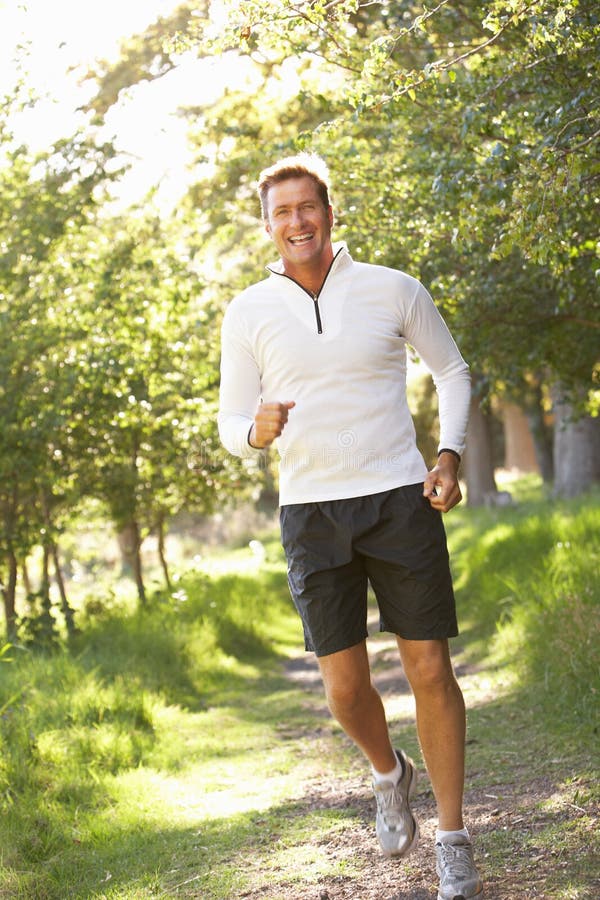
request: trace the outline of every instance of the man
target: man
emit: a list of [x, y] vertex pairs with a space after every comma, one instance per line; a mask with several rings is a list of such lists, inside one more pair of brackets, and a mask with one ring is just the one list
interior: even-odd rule
[[[260, 173], [259, 191], [266, 230], [281, 255], [267, 279], [249, 287], [229, 305], [223, 323], [219, 431], [227, 450], [242, 457], [259, 457], [277, 438], [280, 457], [281, 527], [292, 597], [302, 619], [307, 650], [316, 652], [331, 712], [370, 762], [377, 805], [376, 832], [384, 855], [402, 857], [416, 846], [419, 828], [408, 804], [417, 778], [413, 760], [392, 746], [381, 698], [371, 682], [366, 646], [367, 582], [371, 583], [379, 605], [381, 629], [395, 633], [405, 673], [415, 697], [419, 740], [436, 799], [439, 818], [436, 847], [440, 900], [479, 897], [483, 891], [462, 817], [465, 727], [465, 705], [451, 666], [447, 639], [458, 632], [442, 516], [461, 500], [457, 472], [464, 443], [470, 392], [469, 370], [425, 288], [405, 273], [353, 261], [344, 244], [331, 244], [332, 215], [326, 165], [318, 156], [302, 154], [284, 159]], [[406, 400], [406, 343], [413, 345], [433, 374], [438, 394], [441, 438], [438, 464], [429, 473], [416, 446], [414, 428]]]

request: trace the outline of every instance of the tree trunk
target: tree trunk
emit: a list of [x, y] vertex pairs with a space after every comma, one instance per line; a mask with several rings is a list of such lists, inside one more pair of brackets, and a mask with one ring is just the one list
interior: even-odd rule
[[161, 517], [158, 522], [157, 529], [157, 533], [158, 553], [165, 580], [165, 583], [168, 591], [171, 592], [172, 588], [165, 551], [165, 538], [164, 517]]
[[48, 545], [48, 541], [44, 541], [43, 548], [42, 567], [40, 591], [41, 608], [39, 620], [39, 630], [38, 634], [44, 644], [48, 644], [53, 642], [56, 636], [55, 622], [52, 616], [51, 609], [50, 586], [49, 568], [50, 550]]
[[11, 642], [15, 642], [17, 638], [16, 617], [16, 605], [15, 603], [18, 572], [18, 563], [15, 553], [9, 548], [7, 552], [8, 574], [7, 584], [1, 586], [5, 615], [7, 640]]
[[43, 547], [40, 587], [40, 594], [42, 602], [42, 608], [50, 606], [50, 590], [49, 567], [49, 551], [47, 542], [44, 542]]
[[492, 419], [491, 414], [482, 409], [479, 395], [477, 391], [478, 383], [475, 377], [471, 397], [468, 429], [466, 443], [467, 448], [464, 457], [464, 472], [467, 488], [467, 506], [479, 506], [484, 504], [497, 493], [497, 488], [494, 475], [492, 429], [491, 425]]
[[514, 403], [504, 401], [501, 405], [504, 430], [505, 448], [504, 467], [509, 470], [515, 469], [520, 472], [538, 472], [538, 463], [534, 443], [528, 419], [521, 407]]
[[553, 435], [552, 428], [547, 424], [543, 408], [541, 387], [537, 385], [531, 398], [524, 407], [529, 424], [534, 445], [538, 466], [543, 479], [544, 483], [551, 483], [554, 478], [553, 445]]
[[51, 506], [47, 495], [42, 489], [41, 494], [41, 503], [44, 515], [47, 536], [46, 537], [48, 551], [52, 558], [56, 582], [58, 587], [61, 600], [61, 610], [64, 616], [68, 636], [73, 637], [77, 632], [74, 620], [74, 611], [70, 606], [68, 600], [64, 581], [61, 570], [57, 543], [50, 537], [53, 532], [50, 510]]
[[559, 387], [554, 391], [554, 467], [555, 471], [554, 494], [558, 497], [573, 497], [590, 489], [592, 485], [600, 480], [600, 418], [584, 416], [577, 418], [572, 404], [561, 395]]
[[55, 542], [51, 541], [51, 551], [54, 568], [54, 573], [61, 600], [61, 610], [64, 616], [68, 637], [73, 638], [77, 632], [77, 628], [74, 619], [74, 611], [70, 606], [67, 596], [64, 580], [62, 574], [58, 552], [58, 548]]
[[141, 549], [142, 541], [139, 526], [136, 520], [131, 520], [124, 525], [118, 535], [118, 541], [124, 560], [131, 568], [136, 585], [139, 599], [142, 605], [146, 605], [146, 594], [143, 579], [143, 574], [141, 558]]
[[269, 453], [266, 459], [265, 457], [263, 472], [264, 480], [256, 505], [257, 511], [265, 513], [272, 514], [277, 510], [279, 501], [279, 494], [275, 479], [275, 475], [272, 462], [273, 458]]
[[33, 593], [29, 572], [26, 559], [24, 559], [21, 565], [21, 573], [24, 587], [26, 595], [29, 595]]

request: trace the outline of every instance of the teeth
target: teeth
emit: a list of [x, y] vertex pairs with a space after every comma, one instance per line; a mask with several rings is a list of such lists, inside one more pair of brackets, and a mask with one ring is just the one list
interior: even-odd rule
[[289, 238], [290, 242], [295, 243], [301, 243], [308, 240], [312, 238], [312, 233], [307, 233], [305, 234], [298, 235]]

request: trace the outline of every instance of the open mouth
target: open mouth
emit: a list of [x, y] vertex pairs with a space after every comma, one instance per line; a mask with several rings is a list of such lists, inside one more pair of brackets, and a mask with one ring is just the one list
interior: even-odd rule
[[299, 246], [304, 244], [310, 241], [314, 237], [314, 233], [304, 233], [299, 235], [295, 235], [287, 239], [295, 246]]

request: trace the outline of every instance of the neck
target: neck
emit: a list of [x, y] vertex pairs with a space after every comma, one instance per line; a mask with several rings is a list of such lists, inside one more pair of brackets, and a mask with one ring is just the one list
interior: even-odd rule
[[306, 290], [313, 295], [318, 294], [321, 288], [329, 270], [334, 257], [333, 250], [322, 259], [318, 266], [313, 265], [304, 267], [290, 265], [284, 259], [283, 264], [285, 274], [296, 281]]

